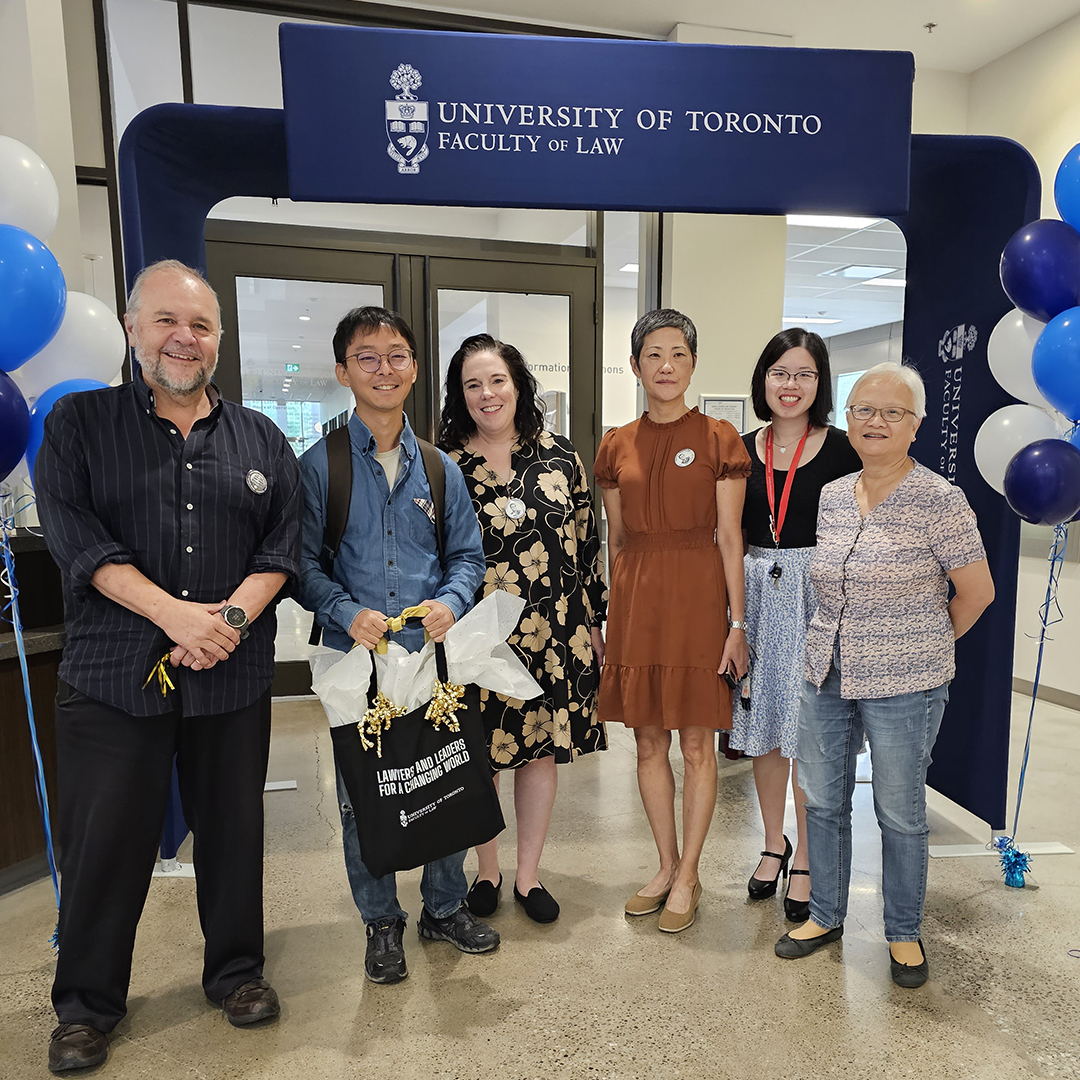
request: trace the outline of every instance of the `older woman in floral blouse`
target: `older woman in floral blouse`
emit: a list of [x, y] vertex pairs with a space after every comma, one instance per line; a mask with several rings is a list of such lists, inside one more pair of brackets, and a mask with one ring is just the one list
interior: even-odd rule
[[[514, 770], [517, 853], [514, 897], [535, 922], [553, 922], [560, 907], [538, 880], [538, 869], [557, 788], [557, 764], [606, 747], [606, 732], [596, 713], [596, 695], [604, 645], [600, 627], [606, 612], [606, 595], [592, 501], [584, 469], [570, 441], [544, 430], [535, 381], [518, 350], [485, 334], [467, 338], [449, 363], [439, 442], [461, 467], [481, 525], [488, 570], [479, 594], [502, 590], [525, 597], [526, 605], [519, 627], [508, 639], [544, 691], [541, 697], [525, 702], [490, 694], [483, 703], [493, 770]], [[478, 848], [479, 870], [466, 901], [475, 915], [490, 916], [498, 905], [501, 883], [496, 840]]]
[[[776, 955], [798, 959], [841, 937], [847, 909], [851, 859], [851, 810], [856, 758], [865, 733], [872, 751], [874, 804], [882, 837], [882, 894], [892, 980], [901, 987], [916, 988], [928, 979], [928, 965], [920, 936], [928, 866], [928, 829], [925, 810], [925, 779], [955, 670], [954, 641], [970, 629], [993, 598], [994, 589], [975, 517], [962, 491], [907, 455], [925, 412], [925, 389], [915, 369], [889, 362], [869, 369], [852, 389], [847, 407], [849, 439], [862, 460], [863, 470], [825, 485], [820, 498], [816, 551], [809, 571], [819, 600], [807, 637], [806, 674], [797, 739], [798, 769], [805, 793], [811, 882], [810, 920], [777, 941]], [[949, 601], [949, 580], [956, 592]]]

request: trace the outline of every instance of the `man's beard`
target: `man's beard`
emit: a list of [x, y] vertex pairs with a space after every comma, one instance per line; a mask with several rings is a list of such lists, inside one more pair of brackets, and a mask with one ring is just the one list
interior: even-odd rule
[[192, 371], [188, 379], [183, 382], [176, 381], [170, 376], [160, 352], [152, 354], [143, 349], [141, 345], [136, 345], [135, 352], [136, 359], [145, 373], [158, 385], [168, 393], [181, 397], [190, 396], [204, 389], [210, 382], [217, 366], [217, 357], [208, 365], [201, 363]]

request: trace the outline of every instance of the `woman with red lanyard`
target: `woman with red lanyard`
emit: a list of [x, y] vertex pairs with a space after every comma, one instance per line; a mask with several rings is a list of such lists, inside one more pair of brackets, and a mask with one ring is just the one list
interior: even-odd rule
[[[793, 922], [807, 919], [810, 885], [805, 838], [805, 813], [794, 760], [806, 630], [815, 605], [808, 570], [815, 543], [818, 502], [823, 485], [862, 467], [844, 432], [827, 424], [833, 405], [828, 351], [820, 335], [793, 327], [774, 336], [763, 350], [752, 375], [751, 392], [755, 414], [769, 425], [743, 436], [752, 464], [741, 521], [748, 550], [745, 559], [747, 633], [754, 667], [733, 698], [733, 725], [728, 746], [751, 757], [765, 835], [761, 860], [747, 886], [751, 899], [774, 897], [780, 877], [792, 870], [784, 903], [786, 917]], [[797, 838], [794, 849], [783, 831], [789, 776], [795, 801]]]

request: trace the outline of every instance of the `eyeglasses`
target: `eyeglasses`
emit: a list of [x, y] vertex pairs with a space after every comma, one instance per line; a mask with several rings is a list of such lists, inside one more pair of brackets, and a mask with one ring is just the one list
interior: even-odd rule
[[868, 421], [878, 414], [888, 423], [894, 424], [903, 420], [905, 415], [909, 414], [913, 416], [917, 415], [914, 411], [897, 407], [877, 409], [867, 405], [854, 405], [847, 407], [846, 411], [855, 419], [863, 422]]
[[398, 349], [388, 353], [380, 353], [372, 349], [345, 356], [345, 364], [351, 359], [355, 360], [362, 370], [369, 373], [374, 373], [380, 370], [383, 358], [387, 359], [392, 369], [403, 370], [411, 364], [414, 355], [411, 349]]
[[781, 385], [792, 380], [801, 385], [810, 385], [818, 381], [818, 372], [806, 370], [793, 373], [783, 369], [771, 368], [765, 373], [773, 384]]

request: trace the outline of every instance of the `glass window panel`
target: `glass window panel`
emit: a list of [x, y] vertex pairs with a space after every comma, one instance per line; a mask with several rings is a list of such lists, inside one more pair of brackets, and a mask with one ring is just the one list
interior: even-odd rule
[[514, 345], [522, 354], [536, 379], [547, 410], [546, 427], [556, 433], [569, 436], [569, 379], [570, 303], [567, 295], [504, 293], [497, 292], [439, 289], [438, 294], [438, 359], [439, 383], [445, 393], [446, 369], [452, 356], [466, 337], [484, 332], [497, 339]]
[[[320, 440], [326, 423], [352, 408], [352, 393], [335, 380], [332, 336], [342, 315], [351, 308], [367, 304], [383, 305], [383, 286], [238, 276], [236, 281], [238, 325], [244, 405], [269, 416], [284, 433], [297, 456]], [[311, 650], [308, 641], [313, 617], [290, 598], [279, 603], [275, 656], [277, 662], [306, 660]]]
[[629, 362], [631, 332], [640, 313], [639, 298], [639, 283], [640, 213], [608, 212], [604, 214], [604, 321], [603, 344], [602, 421], [603, 430], [624, 425], [635, 419], [639, 413], [636, 381]]

